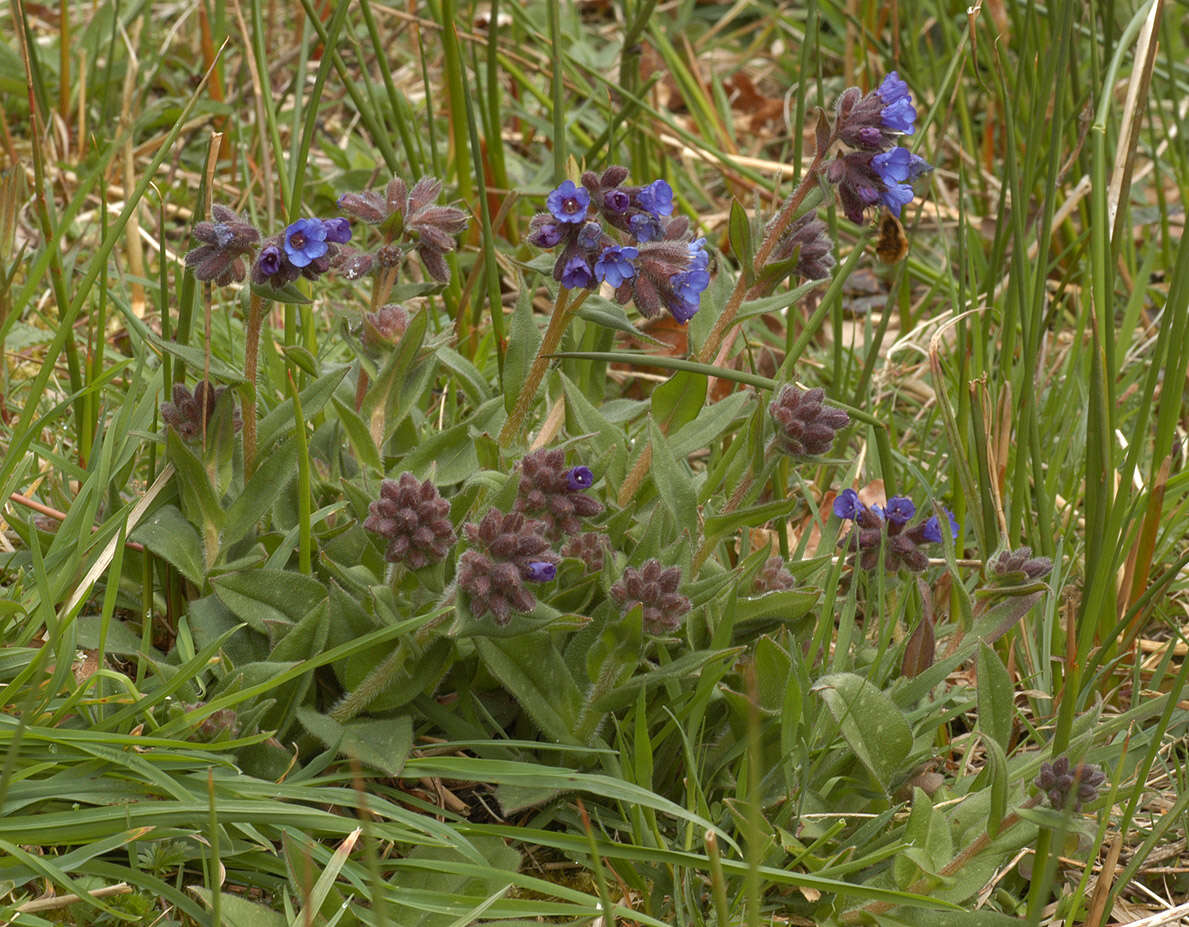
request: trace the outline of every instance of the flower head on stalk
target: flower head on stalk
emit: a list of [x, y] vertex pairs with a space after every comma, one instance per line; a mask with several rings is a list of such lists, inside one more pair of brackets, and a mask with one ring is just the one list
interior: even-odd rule
[[260, 238], [258, 230], [233, 211], [219, 204], [214, 204], [211, 208], [212, 220], [197, 222], [192, 230], [192, 236], [202, 243], [186, 254], [185, 263], [194, 273], [197, 279], [223, 285], [242, 281], [247, 273], [243, 258], [253, 253]]
[[[892, 497], [884, 507], [864, 505], [854, 490], [847, 489], [840, 492], [833, 503], [833, 512], [840, 519], [855, 522], [855, 528], [839, 539], [839, 546], [854, 552], [858, 564], [862, 569], [871, 570], [879, 564], [880, 548], [884, 549], [884, 567], [892, 573], [902, 566], [913, 572], [921, 572], [928, 567], [928, 555], [919, 548], [925, 543], [941, 543], [941, 530], [936, 515], [908, 527], [908, 523], [916, 514], [916, 505], [908, 497]], [[959, 532], [957, 522], [947, 508], [952, 536], [956, 539]]]

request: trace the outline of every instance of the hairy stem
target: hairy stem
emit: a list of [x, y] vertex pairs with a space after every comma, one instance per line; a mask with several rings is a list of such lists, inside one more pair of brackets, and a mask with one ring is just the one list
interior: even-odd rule
[[506, 446], [521, 435], [525, 418], [532, 405], [541, 382], [547, 370], [551, 355], [556, 352], [569, 321], [590, 292], [585, 290], [570, 304], [569, 299], [570, 290], [564, 286], [559, 288], [557, 300], [548, 325], [531, 367], [518, 395], [517, 400], [500, 433], [498, 440], [501, 447]]

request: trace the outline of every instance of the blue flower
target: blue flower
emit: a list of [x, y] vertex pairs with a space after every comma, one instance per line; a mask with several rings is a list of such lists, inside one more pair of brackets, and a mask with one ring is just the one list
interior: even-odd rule
[[535, 582], [548, 582], [554, 579], [556, 575], [556, 566], [551, 563], [543, 561], [532, 561], [527, 566], [525, 573], [525, 578], [530, 581]]
[[673, 211], [673, 191], [669, 184], [662, 179], [658, 179], [640, 190], [635, 198], [639, 206], [654, 216], [658, 217], [670, 215]]
[[579, 232], [577, 240], [580, 247], [586, 250], [591, 251], [596, 250], [600, 245], [603, 235], [603, 229], [599, 222], [591, 221], [584, 224]]
[[880, 200], [896, 217], [900, 215], [902, 207], [908, 204], [913, 198], [913, 192], [911, 187], [905, 184], [893, 184], [880, 196]]
[[595, 263], [594, 271], [596, 278], [601, 281], [605, 281], [613, 287], [617, 288], [627, 280], [635, 276], [636, 270], [632, 263], [638, 256], [638, 249], [628, 246], [612, 246], [605, 248]]
[[[926, 521], [922, 530], [922, 536], [924, 540], [935, 543], [940, 543], [942, 538], [939, 521], [935, 514]], [[959, 526], [952, 512], [947, 508], [944, 509], [949, 519], [952, 539], [957, 539], [959, 532]]]
[[325, 223], [315, 218], [304, 218], [295, 221], [285, 229], [283, 240], [285, 251], [291, 264], [299, 268], [304, 268], [316, 259], [326, 255], [328, 248], [326, 241], [327, 231]]
[[574, 492], [585, 490], [594, 484], [594, 475], [590, 468], [585, 466], [577, 466], [566, 471], [566, 482], [569, 489]]
[[907, 497], [898, 496], [889, 499], [884, 512], [886, 519], [894, 524], [905, 524], [914, 516], [916, 510], [913, 502]]
[[586, 189], [578, 186], [571, 180], [566, 179], [547, 196], [546, 203], [549, 210], [559, 222], [568, 223], [578, 223], [585, 219], [590, 200], [590, 195]]
[[911, 153], [907, 181], [911, 183], [924, 174], [932, 171], [933, 167], [922, 157]]
[[669, 304], [668, 308], [678, 322], [686, 323], [694, 316], [700, 307], [701, 293], [709, 286], [710, 278], [708, 271], [694, 268], [672, 275], [670, 282], [677, 300], [676, 304]]
[[896, 147], [885, 152], [874, 155], [871, 159], [871, 165], [886, 184], [902, 183], [908, 180], [913, 156], [907, 148], [901, 147]]
[[560, 283], [567, 288], [593, 288], [595, 278], [586, 258], [580, 255], [575, 255], [566, 262], [561, 274]]
[[691, 268], [696, 270], [707, 271], [709, 266], [709, 255], [705, 248], [706, 240], [703, 236], [688, 243], [688, 250], [691, 261]]
[[833, 513], [842, 520], [853, 520], [863, 511], [864, 506], [859, 500], [858, 494], [852, 489], [848, 488], [839, 493], [833, 503]]
[[660, 239], [663, 233], [658, 218], [650, 213], [636, 213], [629, 218], [629, 225], [637, 243], [644, 243]]
[[340, 217], [323, 220], [326, 231], [325, 241], [340, 244], [350, 241], [352, 233], [349, 221], [345, 218]]
[[271, 244], [264, 247], [259, 254], [256, 267], [260, 277], [271, 277], [280, 270], [285, 258], [284, 253], [275, 245]]
[[907, 84], [893, 71], [887, 75], [876, 92], [885, 105], [881, 112], [881, 118], [884, 126], [893, 131], [913, 135], [916, 112], [913, 106]]

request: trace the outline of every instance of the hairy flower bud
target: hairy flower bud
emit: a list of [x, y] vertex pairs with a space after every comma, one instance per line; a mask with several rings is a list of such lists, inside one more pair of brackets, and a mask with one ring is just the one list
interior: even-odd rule
[[821, 455], [830, 450], [837, 432], [849, 423], [849, 417], [845, 411], [823, 405], [824, 391], [819, 388], [803, 391], [792, 385], [786, 385], [769, 406], [769, 411], [777, 425], [776, 441], [779, 447], [787, 453], [797, 457]]
[[1052, 559], [1045, 557], [1033, 557], [1030, 547], [1022, 547], [1012, 551], [1001, 551], [988, 562], [988, 566], [995, 577], [1002, 580], [1033, 581], [1044, 579], [1051, 571], [1053, 566]]
[[795, 579], [788, 570], [784, 560], [779, 556], [773, 556], [768, 559], [763, 567], [753, 580], [753, 592], [759, 594], [790, 589], [795, 586]]
[[1078, 812], [1084, 804], [1093, 801], [1106, 781], [1106, 776], [1100, 767], [1093, 764], [1080, 764], [1071, 768], [1068, 756], [1060, 756], [1051, 763], [1042, 763], [1040, 772], [1034, 783], [1047, 797], [1051, 806], [1059, 811], [1069, 807]]
[[[172, 386], [172, 402], [162, 403], [160, 412], [163, 420], [176, 431], [185, 442], [199, 441], [209, 424], [220, 396], [226, 391], [226, 387], [216, 387], [204, 379], [196, 384], [192, 392], [180, 382]], [[233, 406], [232, 419], [235, 430], [243, 426], [238, 408]]]
[[200, 221], [192, 228], [192, 236], [204, 243], [186, 254], [185, 263], [194, 273], [197, 279], [223, 285], [242, 281], [247, 273], [243, 257], [252, 254], [261, 238], [258, 230], [227, 207], [216, 204], [211, 207], [212, 221]]
[[406, 471], [396, 480], [385, 479], [381, 485], [381, 498], [369, 505], [369, 516], [364, 523], [365, 528], [385, 538], [389, 542], [384, 556], [389, 562], [402, 563], [412, 569], [418, 569], [443, 559], [457, 539], [449, 518], [449, 504], [430, 481], [422, 482]]
[[560, 559], [549, 547], [549, 543], [542, 533], [545, 527], [542, 522], [526, 519], [521, 512], [505, 513], [491, 508], [478, 524], [468, 522], [463, 531], [473, 547], [460, 557], [457, 579], [459, 588], [468, 595], [471, 613], [478, 618], [490, 612], [500, 626], [506, 625], [514, 612], [528, 613], [536, 606], [536, 599], [524, 585], [524, 581], [543, 582], [552, 579]]
[[546, 535], [553, 539], [578, 534], [582, 529], [579, 519], [602, 513], [603, 505], [595, 499], [582, 493], [594, 482], [594, 474], [585, 466], [566, 468], [564, 451], [557, 449], [541, 449], [525, 456], [521, 462], [521, 478], [514, 510], [544, 522]]
[[675, 630], [691, 607], [691, 600], [677, 591], [681, 580], [681, 571], [679, 567], [664, 568], [658, 559], [650, 559], [638, 570], [630, 567], [626, 568], [620, 580], [611, 587], [611, 595], [620, 605], [625, 614], [638, 604], [643, 606], [643, 626], [648, 633], [660, 635]]
[[573, 558], [583, 562], [588, 573], [597, 573], [602, 571], [605, 560], [605, 554], [610, 546], [610, 539], [608, 535], [594, 532], [585, 532], [570, 539], [562, 548], [562, 555], [569, 558]]

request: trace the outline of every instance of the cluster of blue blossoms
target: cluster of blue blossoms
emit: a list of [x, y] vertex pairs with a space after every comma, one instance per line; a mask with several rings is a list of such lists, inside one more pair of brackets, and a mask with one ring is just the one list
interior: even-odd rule
[[932, 168], [924, 159], [897, 145], [901, 135], [913, 135], [916, 113], [907, 84], [893, 70], [875, 90], [864, 95], [858, 88], [848, 88], [839, 99], [831, 141], [838, 140], [856, 150], [840, 154], [825, 166], [824, 177], [838, 187], [840, 200], [847, 218], [856, 223], [863, 222], [865, 209], [881, 203], [897, 216], [913, 197], [912, 182]]
[[615, 289], [615, 298], [621, 305], [632, 301], [645, 317], [654, 317], [666, 308], [678, 322], [687, 323], [699, 309], [701, 295], [710, 283], [709, 260], [704, 238], [692, 239], [687, 218], [673, 215], [673, 190], [661, 178], [643, 186], [624, 185], [629, 172], [622, 166], [611, 166], [600, 175], [590, 172], [583, 173], [580, 185], [567, 179], [546, 196], [547, 212], [538, 213], [530, 222], [529, 242], [544, 249], [560, 248], [552, 275], [564, 288], [591, 289], [604, 282]]
[[313, 280], [330, 269], [337, 250], [333, 246], [349, 242], [352, 234], [348, 219], [335, 217], [329, 219], [301, 218], [287, 226], [282, 233], [264, 244], [253, 266], [252, 273], [253, 282], [281, 286], [303, 275]]
[[[888, 500], [886, 506], [865, 506], [853, 489], [845, 489], [835, 498], [833, 513], [842, 520], [853, 520], [857, 527], [841, 539], [839, 545], [856, 553], [859, 566], [869, 570], [878, 565], [881, 546], [884, 551], [884, 565], [889, 572], [895, 572], [901, 565], [914, 572], [920, 572], [928, 566], [928, 557], [918, 546], [925, 543], [941, 543], [942, 529], [938, 517], [934, 515], [910, 527], [906, 527], [916, 514], [916, 506], [909, 497], [895, 496]], [[958, 539], [959, 527], [952, 513], [945, 509], [952, 539]]]

